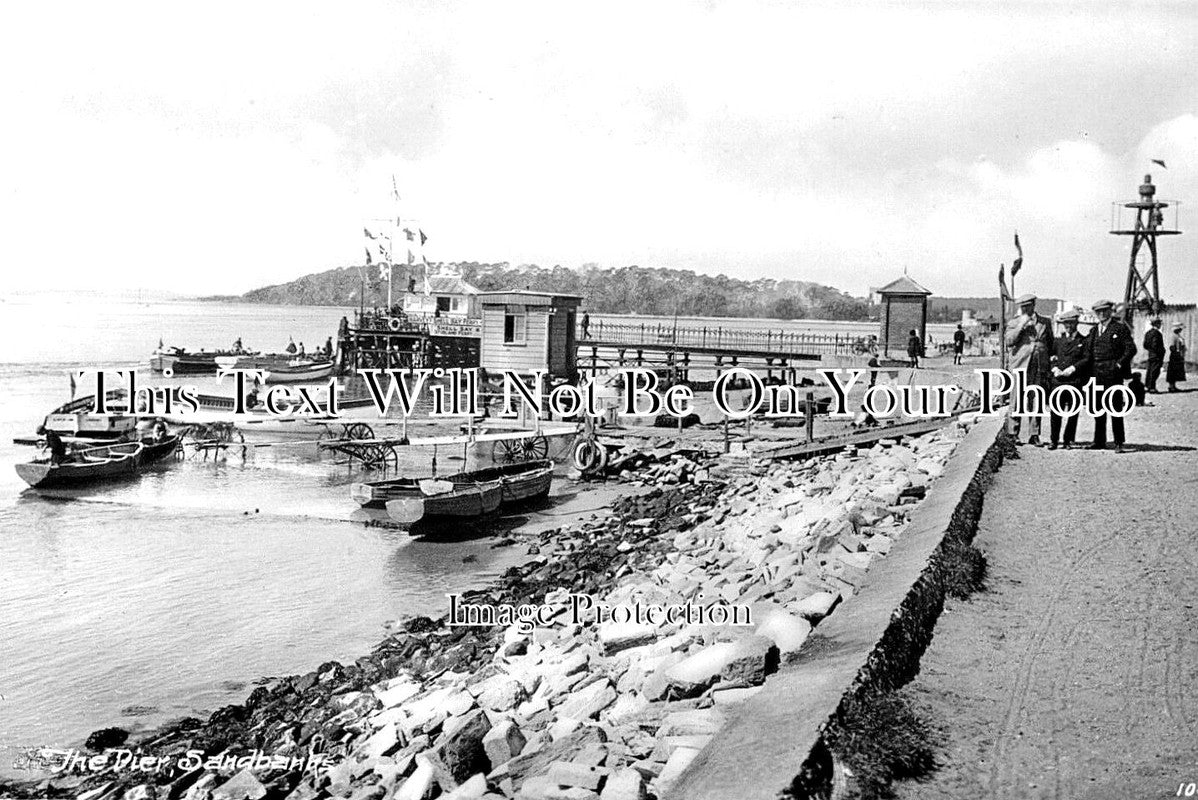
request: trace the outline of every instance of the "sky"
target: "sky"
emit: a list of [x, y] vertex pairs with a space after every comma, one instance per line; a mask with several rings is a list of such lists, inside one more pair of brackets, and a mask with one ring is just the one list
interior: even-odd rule
[[[8, 9], [0, 40], [0, 99], [6, 111], [0, 130], [0, 291], [62, 287], [231, 294], [363, 260], [363, 226], [397, 212], [426, 231], [429, 260], [681, 268], [736, 277], [813, 280], [859, 295], [906, 272], [938, 295], [994, 295], [999, 264], [1014, 259], [1013, 232], [1018, 229], [1026, 253], [1018, 289], [1085, 302], [1122, 293], [1129, 239], [1109, 235], [1113, 201], [1132, 201], [1144, 174], [1152, 172], [1161, 200], [1181, 199], [1178, 224], [1185, 231], [1198, 202], [1198, 3], [546, 3], [492, 2], [225, 3], [25, 3]], [[1161, 289], [1166, 301], [1198, 301], [1197, 230], [1161, 243]]]

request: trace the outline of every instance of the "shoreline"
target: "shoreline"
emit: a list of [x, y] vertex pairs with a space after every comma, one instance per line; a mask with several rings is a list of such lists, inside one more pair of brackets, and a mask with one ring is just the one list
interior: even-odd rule
[[857, 590], [872, 560], [884, 553], [968, 426], [957, 420], [940, 431], [901, 444], [881, 443], [864, 450], [789, 463], [756, 461], [744, 453], [699, 460], [673, 452], [628, 477], [653, 485], [638, 495], [622, 482], [610, 516], [516, 535], [530, 542], [528, 563], [510, 569], [490, 588], [462, 594], [472, 602], [496, 605], [552, 602], [572, 593], [618, 601], [639, 598], [657, 602], [742, 603], [755, 609], [755, 630], [681, 624], [536, 627], [528, 636], [509, 628], [454, 628], [427, 617], [412, 618], [352, 665], [329, 662], [303, 675], [270, 679], [240, 704], [217, 709], [206, 721], [188, 717], [119, 745], [175, 760], [190, 751], [295, 755], [311, 749], [318, 735], [333, 768], [318, 778], [287, 770], [201, 776], [204, 770], [82, 775], [6, 787], [19, 796], [65, 796], [85, 791], [91, 800], [117, 796], [129, 786], [169, 785], [169, 797], [202, 798], [220, 787], [224, 797], [244, 783], [248, 797], [308, 797], [322, 789], [403, 791], [440, 786], [445, 796], [476, 797], [483, 793], [451, 795], [460, 785], [505, 788], [510, 796], [538, 797], [566, 784], [591, 792], [604, 783], [663, 793], [723, 722], [726, 707], [753, 695], [782, 659], [797, 656], [814, 625]]

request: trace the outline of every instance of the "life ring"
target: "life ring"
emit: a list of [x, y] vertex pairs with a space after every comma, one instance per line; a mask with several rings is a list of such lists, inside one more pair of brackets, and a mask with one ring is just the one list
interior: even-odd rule
[[588, 472], [593, 469], [594, 465], [598, 459], [598, 454], [599, 446], [592, 439], [586, 438], [581, 438], [575, 442], [572, 451], [572, 462], [574, 467], [581, 472]]
[[591, 474], [601, 474], [606, 470], [609, 460], [609, 456], [607, 448], [600, 444], [596, 444], [598, 457], [596, 462], [591, 471]]
[[401, 326], [401, 321], [396, 317], [390, 317], [388, 323], [390, 330], [394, 332], [399, 330]]
[[584, 474], [596, 474], [605, 469], [608, 461], [608, 456], [606, 448], [592, 439], [585, 438], [577, 441], [572, 450], [572, 460], [574, 467]]

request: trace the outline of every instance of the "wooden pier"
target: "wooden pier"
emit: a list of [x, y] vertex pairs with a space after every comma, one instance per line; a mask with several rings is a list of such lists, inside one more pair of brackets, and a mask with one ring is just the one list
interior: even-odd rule
[[[814, 366], [832, 356], [862, 355], [868, 351], [864, 335], [802, 333], [772, 328], [678, 325], [667, 323], [608, 322], [600, 320], [578, 328], [572, 342], [577, 367], [585, 374], [594, 375], [615, 367], [637, 367], [668, 371], [687, 381], [693, 369], [717, 371], [729, 367], [746, 367], [765, 374], [767, 378], [794, 382], [799, 368]], [[480, 366], [483, 329], [481, 320], [422, 318], [369, 310], [356, 314], [354, 324], [344, 324], [338, 334], [341, 371], [350, 372], [364, 368], [395, 369]]]
[[579, 331], [578, 348], [578, 365], [593, 374], [611, 366], [620, 367], [631, 366], [674, 371], [682, 380], [688, 380], [690, 371], [697, 368], [718, 369], [740, 366], [765, 371], [768, 378], [778, 377], [793, 384], [797, 368], [818, 363], [833, 355], [863, 355], [867, 350], [865, 337], [834, 334], [813, 334], [773, 329], [751, 329], [717, 326], [681, 327], [667, 323], [613, 323], [598, 321]]

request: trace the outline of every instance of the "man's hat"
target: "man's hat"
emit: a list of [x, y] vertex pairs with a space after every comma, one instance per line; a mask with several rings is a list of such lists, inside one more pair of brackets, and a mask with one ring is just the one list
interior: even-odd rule
[[1175, 325], [1174, 324], [1173, 330], [1176, 331], [1184, 329], [1184, 325], [1180, 323], [1179, 323]]
[[1114, 308], [1115, 304], [1112, 300], [1099, 300], [1092, 305], [1092, 310], [1097, 311], [1110, 308]]
[[1154, 317], [1150, 320], [1150, 324], [1154, 325], [1158, 325], [1162, 324], [1162, 319], [1159, 317]]
[[1032, 294], [1025, 294], [1016, 299], [1016, 306], [1021, 306], [1028, 303], [1035, 302], [1037, 299], [1036, 295]]
[[1071, 321], [1075, 322], [1079, 320], [1080, 312], [1077, 308], [1070, 308], [1059, 313], [1057, 317], [1058, 321], [1064, 322]]

